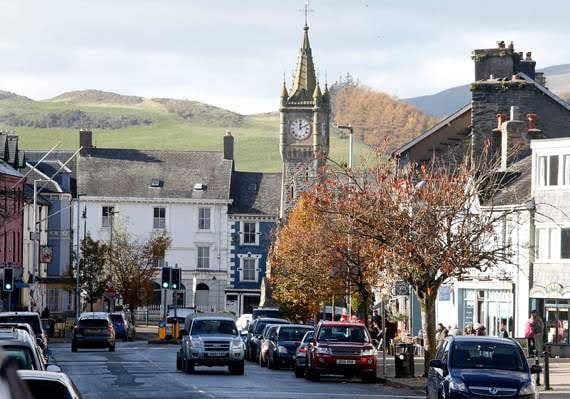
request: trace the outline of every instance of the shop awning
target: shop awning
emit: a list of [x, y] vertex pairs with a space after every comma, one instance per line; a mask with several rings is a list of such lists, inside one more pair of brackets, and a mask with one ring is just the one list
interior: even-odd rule
[[532, 288], [529, 293], [530, 298], [540, 299], [541, 298], [553, 298], [570, 299], [570, 286], [564, 286], [558, 283], [553, 283], [546, 286], [539, 286], [537, 285]]

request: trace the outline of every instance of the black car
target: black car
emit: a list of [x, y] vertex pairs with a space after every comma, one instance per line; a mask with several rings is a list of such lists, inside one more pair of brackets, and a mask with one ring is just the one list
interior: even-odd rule
[[295, 356], [295, 363], [294, 370], [296, 378], [300, 378], [304, 376], [304, 374], [306, 363], [306, 356], [307, 348], [309, 344], [312, 340], [314, 336], [314, 330], [308, 330], [305, 334], [301, 342], [296, 351]]
[[71, 346], [72, 352], [76, 352], [80, 348], [93, 348], [97, 347], [108, 348], [110, 352], [115, 352], [115, 330], [109, 314], [101, 312], [93, 312], [91, 313], [85, 313], [81, 315], [73, 331], [72, 344]]
[[268, 368], [274, 369], [278, 369], [282, 367], [294, 367], [296, 351], [305, 335], [309, 331], [314, 331], [313, 326], [291, 324], [278, 326], [268, 339], [267, 362]]
[[511, 339], [501, 338], [469, 336], [451, 336], [446, 339], [431, 362], [428, 374], [427, 393], [427, 399], [466, 399], [486, 397], [506, 397], [526, 399], [533, 399], [537, 397], [537, 391], [530, 374], [541, 371], [539, 366], [529, 366], [520, 345]]
[[271, 318], [257, 318], [249, 325], [248, 330], [248, 335], [246, 351], [247, 359], [253, 361], [257, 362], [259, 353], [260, 345], [260, 340], [263, 332], [267, 324], [288, 324], [290, 323], [287, 319]]

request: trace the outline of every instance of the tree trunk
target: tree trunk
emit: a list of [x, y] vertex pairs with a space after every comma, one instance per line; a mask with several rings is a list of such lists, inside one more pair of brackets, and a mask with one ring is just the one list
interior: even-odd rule
[[420, 301], [422, 325], [424, 341], [424, 376], [427, 376], [430, 361], [434, 358], [437, 350], [437, 344], [435, 334], [436, 319], [435, 316], [435, 303], [437, 296], [437, 290], [434, 290], [434, 294], [426, 294], [417, 299]]

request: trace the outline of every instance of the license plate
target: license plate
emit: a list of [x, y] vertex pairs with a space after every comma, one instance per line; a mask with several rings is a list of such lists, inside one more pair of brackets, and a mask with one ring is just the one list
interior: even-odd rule
[[227, 353], [225, 352], [208, 352], [208, 356], [211, 357], [223, 357], [227, 356]]
[[97, 329], [87, 329], [85, 332], [89, 334], [97, 334], [101, 333], [101, 330]]
[[337, 359], [337, 364], [346, 365], [351, 365], [355, 364], [355, 360], [341, 359]]

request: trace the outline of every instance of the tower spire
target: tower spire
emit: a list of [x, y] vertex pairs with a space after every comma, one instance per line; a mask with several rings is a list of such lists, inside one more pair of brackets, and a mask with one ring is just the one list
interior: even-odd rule
[[296, 100], [311, 100], [316, 86], [316, 77], [314, 64], [312, 56], [312, 51], [310, 45], [308, 33], [309, 28], [306, 19], [306, 24], [303, 29], [304, 30], [303, 41], [300, 51], [291, 91], [291, 97]]

